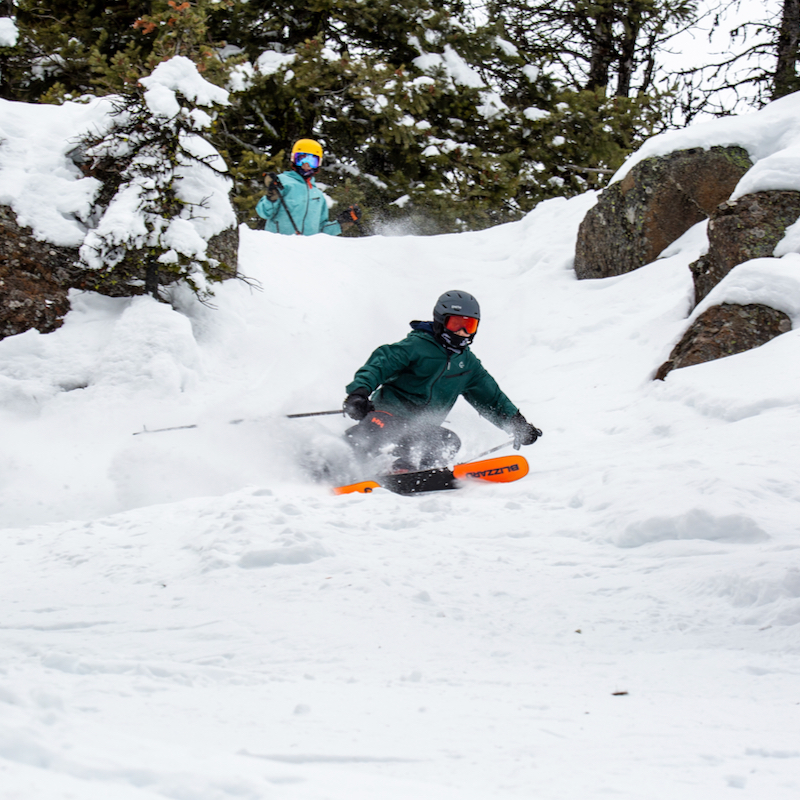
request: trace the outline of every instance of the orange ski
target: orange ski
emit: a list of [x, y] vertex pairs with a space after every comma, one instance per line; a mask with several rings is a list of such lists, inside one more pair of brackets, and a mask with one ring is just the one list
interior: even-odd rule
[[349, 485], [334, 487], [332, 491], [337, 495], [341, 495], [351, 493], [371, 493], [375, 488], [380, 488], [380, 484], [373, 480], [367, 480], [354, 483]]
[[384, 488], [399, 494], [413, 494], [421, 492], [438, 491], [458, 488], [458, 481], [474, 480], [503, 483], [519, 480], [527, 475], [529, 470], [527, 460], [521, 455], [511, 455], [458, 464], [453, 469], [437, 468], [412, 472], [384, 475], [375, 480], [369, 480], [333, 488], [333, 493], [338, 495], [356, 492], [368, 493], [377, 488]]
[[485, 481], [502, 483], [515, 481], [527, 476], [529, 469], [527, 461], [522, 455], [510, 455], [456, 465], [453, 469], [455, 479], [476, 479]]

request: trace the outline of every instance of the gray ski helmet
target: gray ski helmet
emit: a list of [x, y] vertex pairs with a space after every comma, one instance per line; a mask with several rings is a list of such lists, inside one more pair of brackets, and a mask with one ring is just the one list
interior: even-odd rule
[[433, 312], [434, 321], [444, 325], [446, 317], [454, 315], [466, 316], [480, 319], [480, 308], [478, 302], [475, 297], [466, 292], [457, 290], [452, 290], [445, 293], [439, 297], [435, 305]]

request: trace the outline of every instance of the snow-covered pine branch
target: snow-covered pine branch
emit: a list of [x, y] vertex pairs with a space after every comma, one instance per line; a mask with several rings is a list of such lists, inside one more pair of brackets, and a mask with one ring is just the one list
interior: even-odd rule
[[214, 239], [237, 225], [229, 195], [232, 185], [223, 159], [202, 134], [212, 123], [215, 110], [228, 103], [227, 92], [203, 79], [190, 59], [178, 56], [162, 63], [129, 94], [115, 97], [107, 129], [84, 136], [80, 145], [89, 168], [105, 184], [92, 209], [92, 225], [79, 252], [84, 265], [127, 287], [138, 287], [158, 298], [160, 285], [184, 280], [201, 299], [211, 296], [211, 283], [236, 274], [236, 249], [214, 247]]

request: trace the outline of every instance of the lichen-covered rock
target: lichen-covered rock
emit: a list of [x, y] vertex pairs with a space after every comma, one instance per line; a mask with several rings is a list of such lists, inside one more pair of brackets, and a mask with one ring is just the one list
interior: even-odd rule
[[0, 339], [26, 331], [33, 328], [45, 333], [60, 327], [69, 308], [67, 295], [71, 280], [70, 268], [78, 253], [70, 248], [59, 247], [34, 239], [31, 229], [18, 226], [15, 215], [8, 207], [0, 206]]
[[207, 253], [209, 257], [216, 260], [222, 265], [214, 275], [221, 280], [235, 277], [238, 273], [239, 229], [235, 226], [211, 237], [208, 241]]
[[689, 266], [693, 275], [695, 291], [695, 304], [699, 303], [735, 266], [753, 258], [772, 256], [775, 247], [783, 237], [786, 229], [800, 217], [800, 192], [788, 191], [766, 191], [743, 196], [737, 200], [721, 204], [711, 216], [708, 227], [709, 252]]
[[662, 380], [673, 370], [718, 359], [758, 347], [781, 334], [791, 330], [791, 321], [786, 314], [761, 304], [736, 305], [732, 304], [723, 304], [710, 308], [698, 317], [672, 351], [668, 360], [658, 370], [654, 378]]
[[623, 180], [613, 184], [604, 190], [596, 206], [588, 212], [579, 229], [575, 260], [575, 270], [579, 279], [608, 277], [627, 273], [655, 260], [663, 250], [695, 224], [710, 216], [716, 206], [728, 199], [739, 181], [752, 164], [746, 151], [738, 146], [722, 147], [716, 146], [707, 150], [700, 148], [677, 151], [666, 156], [649, 158], [633, 167]]

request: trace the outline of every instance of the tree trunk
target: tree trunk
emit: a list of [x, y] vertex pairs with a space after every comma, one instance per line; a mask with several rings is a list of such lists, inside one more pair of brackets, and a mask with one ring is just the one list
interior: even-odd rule
[[585, 88], [589, 90], [606, 89], [609, 81], [610, 66], [614, 58], [613, 31], [613, 11], [600, 11], [595, 21], [591, 45], [591, 56], [587, 84]]
[[145, 277], [145, 289], [146, 293], [152, 295], [155, 299], [159, 300], [159, 293], [158, 289], [159, 285], [158, 272], [158, 265], [153, 262], [149, 262], [146, 268]]
[[781, 24], [777, 44], [777, 61], [773, 84], [772, 100], [789, 94], [800, 88], [796, 71], [796, 65], [798, 58], [798, 46], [800, 42], [800, 0], [783, 0], [783, 6]]
[[621, 97], [626, 97], [630, 96], [632, 78], [635, 67], [635, 57], [637, 40], [639, 32], [639, 21], [624, 20], [624, 32], [620, 42], [620, 49], [618, 69], [616, 96]]

